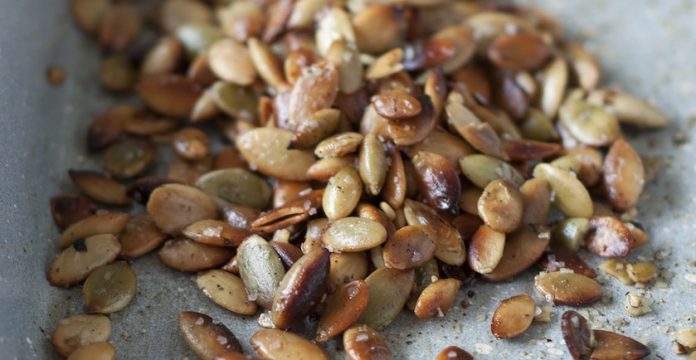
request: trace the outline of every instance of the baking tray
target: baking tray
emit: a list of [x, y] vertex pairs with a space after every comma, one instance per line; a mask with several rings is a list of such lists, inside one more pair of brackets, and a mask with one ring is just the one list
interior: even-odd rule
[[[93, 42], [74, 28], [66, 0], [0, 0], [0, 223], [0, 359], [55, 358], [47, 337], [62, 317], [82, 312], [81, 289], [66, 290], [49, 287], [45, 277], [48, 262], [55, 256], [58, 231], [50, 217], [48, 202], [51, 195], [71, 189], [65, 170], [69, 168], [98, 168], [98, 164], [85, 156], [84, 132], [89, 119], [120, 99], [107, 95], [94, 80], [98, 69], [99, 49]], [[696, 153], [692, 139], [696, 110], [696, 2], [688, 0], [651, 1], [621, 0], [539, 0], [522, 2], [536, 4], [560, 19], [571, 38], [584, 40], [598, 56], [606, 72], [605, 83], [620, 86], [657, 104], [674, 122], [666, 130], [628, 134], [643, 156], [649, 173], [654, 175], [637, 210], [653, 241], [630, 257], [657, 260], [662, 277], [646, 291], [655, 302], [653, 312], [639, 318], [630, 318], [621, 307], [621, 298], [630, 288], [614, 280], [601, 278], [607, 295], [601, 304], [580, 311], [588, 315], [594, 327], [622, 332], [647, 344], [656, 358], [674, 358], [669, 332], [679, 327], [696, 325], [696, 284], [687, 280], [696, 274]], [[566, 307], [553, 307], [550, 324], [534, 324], [524, 335], [512, 340], [497, 340], [490, 334], [490, 316], [502, 299], [523, 292], [532, 293], [533, 270], [511, 282], [489, 284], [479, 281], [462, 289], [457, 304], [445, 317], [421, 322], [405, 311], [384, 332], [397, 359], [429, 359], [447, 345], [457, 345], [473, 353], [476, 358], [556, 359], [569, 358], [559, 331], [559, 318]], [[138, 295], [126, 310], [111, 315], [114, 330], [111, 338], [121, 359], [195, 359], [178, 335], [177, 314], [182, 310], [199, 310], [225, 322], [249, 351], [248, 339], [258, 327], [255, 318], [239, 318], [214, 305], [195, 287], [190, 275], [165, 269], [154, 254], [133, 262], [138, 278]], [[52, 64], [61, 65], [67, 71], [67, 80], [61, 87], [50, 87], [45, 80], [45, 69]], [[328, 349], [337, 349], [338, 343], [329, 343]], [[595, 256], [586, 256], [597, 265]]]

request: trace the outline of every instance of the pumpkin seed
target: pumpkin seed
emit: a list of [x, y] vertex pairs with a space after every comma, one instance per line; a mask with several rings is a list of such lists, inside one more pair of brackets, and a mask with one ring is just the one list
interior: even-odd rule
[[520, 131], [525, 138], [527, 138], [538, 141], [553, 141], [558, 140], [559, 136], [553, 124], [551, 117], [539, 110], [534, 108], [530, 108], [525, 119], [522, 122], [519, 127]]
[[198, 286], [212, 301], [226, 309], [240, 315], [252, 315], [256, 313], [257, 306], [253, 301], [249, 300], [245, 289], [244, 284], [240, 278], [226, 271], [218, 270], [210, 270], [200, 274], [196, 278], [196, 282]]
[[160, 38], [156, 44], [150, 49], [143, 60], [140, 69], [140, 73], [149, 75], [153, 74], [172, 73], [182, 58], [183, 49], [182, 45], [175, 37], [169, 36], [165, 36]]
[[602, 168], [604, 183], [609, 201], [616, 209], [624, 211], [631, 209], [637, 204], [645, 182], [645, 173], [642, 161], [640, 157], [631, 146], [623, 139], [618, 139], [610, 148], [607, 154]]
[[607, 257], [624, 257], [628, 255], [632, 247], [633, 242], [633, 238], [629, 229], [619, 220], [612, 217], [605, 216], [591, 218], [588, 224], [588, 229], [584, 239], [588, 250], [600, 256]]
[[350, 327], [360, 316], [368, 304], [368, 287], [364, 281], [360, 280], [354, 280], [339, 287], [328, 299], [326, 308], [318, 323], [316, 340], [321, 343], [325, 342], [339, 334]]
[[140, 140], [128, 139], [116, 143], [110, 146], [104, 154], [104, 168], [112, 175], [119, 178], [131, 178], [140, 174], [146, 170], [153, 163], [156, 153], [156, 147], [150, 142]]
[[197, 187], [217, 201], [219, 205], [225, 205], [232, 204], [251, 207], [261, 209], [266, 208], [270, 202], [272, 192], [270, 187], [265, 180], [251, 172], [243, 169], [223, 169], [210, 172], [200, 177], [196, 182]]
[[278, 286], [285, 275], [285, 271], [281, 260], [268, 242], [259, 236], [253, 234], [243, 242], [237, 250], [237, 255], [239, 271], [240, 276], [245, 285], [247, 294], [249, 299], [256, 302], [265, 308], [270, 309]]
[[[445, 157], [453, 164], [457, 164], [460, 158], [472, 154], [474, 150], [467, 143], [460, 138], [449, 133], [436, 128], [428, 134], [424, 140], [412, 146], [407, 149], [406, 154], [412, 157], [419, 152], [426, 152], [435, 153]], [[454, 169], [459, 172], [459, 168]]]
[[327, 181], [345, 167], [357, 167], [357, 160], [355, 156], [349, 156], [320, 159], [313, 164], [307, 171], [307, 176], [311, 179], [317, 181]]
[[298, 335], [288, 332], [276, 329], [261, 329], [252, 336], [250, 341], [253, 349], [264, 359], [276, 359], [297, 360], [306, 359], [329, 360], [328, 356], [321, 348], [310, 341]]
[[436, 122], [435, 111], [433, 103], [428, 96], [419, 96], [415, 98], [421, 103], [421, 111], [418, 115], [405, 119], [389, 121], [387, 125], [387, 131], [394, 143], [400, 146], [408, 146], [413, 145], [424, 140], [433, 129]]
[[196, 128], [188, 127], [180, 130], [175, 134], [172, 142], [172, 146], [175, 153], [176, 154], [185, 160], [196, 161], [206, 158], [209, 153], [209, 141], [207, 135], [202, 131]]
[[646, 102], [622, 91], [616, 90], [597, 90], [589, 94], [588, 101], [599, 105], [603, 105], [607, 110], [616, 115], [620, 122], [637, 127], [648, 128], [661, 128], [669, 125], [669, 119], [658, 109]]
[[404, 70], [404, 66], [402, 62], [404, 59], [404, 51], [400, 48], [395, 48], [384, 53], [373, 61], [374, 62], [366, 69], [365, 77], [370, 80], [376, 80], [385, 78], [400, 72], [400, 71]]
[[382, 191], [382, 197], [392, 208], [397, 209], [401, 208], [405, 199], [407, 190], [406, 175], [403, 161], [401, 155], [398, 151], [393, 151], [390, 155], [391, 164], [387, 173]]
[[570, 42], [565, 45], [563, 49], [570, 61], [578, 83], [585, 90], [593, 90], [598, 86], [601, 76], [601, 68], [595, 57], [591, 54], [581, 45], [577, 43]]
[[481, 225], [471, 238], [468, 249], [468, 263], [472, 270], [482, 274], [491, 273], [497, 266], [503, 257], [505, 245], [505, 233], [499, 232], [486, 225]]
[[356, 43], [355, 34], [351, 23], [349, 14], [340, 7], [336, 6], [332, 6], [319, 14], [317, 22], [317, 29], [315, 33], [317, 53], [321, 56], [325, 58], [332, 43], [337, 40], [343, 39], [350, 43]]
[[244, 45], [232, 39], [227, 38], [219, 40], [212, 44], [208, 50], [210, 67], [217, 76], [223, 80], [239, 85], [243, 86], [252, 84], [256, 77], [256, 71], [250, 53]]
[[577, 306], [588, 305], [597, 302], [602, 297], [602, 290], [600, 285], [594, 280], [586, 276], [570, 272], [553, 272], [549, 273], [541, 273], [535, 277], [535, 288], [547, 301], [557, 305], [566, 305]]
[[511, 278], [532, 266], [543, 255], [544, 251], [549, 243], [550, 237], [547, 233], [538, 233], [528, 226], [522, 226], [517, 231], [506, 236], [502, 258], [493, 271], [482, 275], [486, 279], [492, 281], [503, 281]]
[[126, 307], [131, 301], [135, 295], [137, 290], [136, 281], [136, 275], [127, 263], [123, 262], [118, 262], [101, 266], [94, 269], [87, 278], [83, 286], [83, 294], [85, 305], [88, 311], [92, 313], [100, 313], [105, 314], [117, 312]]
[[564, 312], [561, 318], [561, 330], [563, 338], [570, 353], [574, 360], [578, 360], [587, 357], [592, 351], [592, 331], [589, 326], [587, 320], [581, 315], [573, 310]]
[[270, 233], [288, 226], [300, 223], [317, 213], [320, 206], [323, 195], [323, 190], [316, 190], [300, 197], [279, 208], [263, 213], [251, 224], [253, 230]]
[[436, 358], [436, 360], [473, 360], [473, 356], [466, 351], [456, 346], [448, 346], [440, 352]]
[[419, 152], [411, 159], [416, 172], [416, 178], [418, 185], [420, 194], [424, 197], [427, 203], [438, 210], [447, 210], [455, 214], [459, 211], [458, 207], [461, 194], [461, 186], [458, 175], [453, 164], [446, 158], [438, 154], [426, 152]]
[[363, 52], [374, 54], [378, 54], [397, 47], [403, 38], [406, 19], [394, 6], [387, 4], [369, 4], [361, 11], [355, 14], [352, 22], [358, 48]]
[[116, 352], [113, 346], [107, 342], [97, 342], [89, 344], [80, 347], [71, 353], [67, 360], [114, 360], [116, 357]]
[[130, 134], [143, 136], [164, 134], [174, 130], [179, 126], [179, 122], [174, 119], [158, 117], [156, 115], [142, 111], [126, 119], [123, 125], [123, 131]]
[[286, 79], [289, 84], [294, 85], [302, 74], [304, 68], [305, 68], [316, 62], [316, 54], [308, 49], [300, 48], [301, 49], [294, 50], [288, 53], [283, 65], [283, 69]]
[[353, 132], [346, 132], [331, 136], [323, 140], [315, 147], [314, 154], [320, 158], [335, 158], [344, 156], [356, 152], [362, 142], [363, 138], [361, 134]]
[[626, 272], [630, 279], [637, 283], [641, 284], [645, 284], [649, 282], [656, 277], [657, 273], [657, 268], [654, 264], [646, 262], [641, 262], [633, 264], [628, 264], [626, 268]]
[[592, 215], [593, 209], [593, 203], [587, 190], [581, 182], [576, 178], [572, 172], [566, 170], [560, 169], [548, 164], [538, 164], [534, 169], [534, 177], [542, 179], [547, 181], [554, 193], [552, 197], [553, 202], [567, 217], [579, 217], [588, 218]]
[[314, 146], [327, 136], [333, 133], [339, 125], [340, 119], [340, 111], [333, 109], [322, 109], [313, 114], [308, 118], [302, 120], [295, 129], [292, 140], [291, 146], [297, 148], [309, 148]]
[[352, 167], [347, 167], [342, 169], [330, 179], [324, 192], [322, 203], [322, 207], [327, 217], [331, 220], [335, 220], [346, 217], [351, 214], [359, 202], [362, 192], [362, 183], [357, 170]]
[[492, 42], [487, 51], [488, 59], [501, 69], [517, 71], [536, 69], [544, 63], [551, 53], [551, 48], [538, 36], [527, 34], [501, 34]]
[[345, 350], [347, 358], [351, 360], [361, 360], [378, 359], [389, 360], [392, 358], [392, 354], [385, 339], [376, 331], [369, 326], [360, 324], [353, 326], [344, 332], [343, 339], [343, 346]]
[[552, 241], [563, 246], [572, 251], [577, 251], [584, 242], [585, 236], [589, 228], [589, 220], [584, 218], [569, 218], [563, 220], [554, 227], [551, 236]]
[[89, 197], [100, 202], [111, 205], [128, 205], [130, 201], [126, 194], [126, 188], [111, 178], [104, 175], [98, 172], [86, 170], [69, 170], [68, 173], [73, 183], [83, 192]]
[[237, 119], [242, 119], [246, 121], [253, 121], [257, 115], [258, 100], [256, 94], [252, 88], [248, 87], [244, 87], [231, 83], [219, 81], [210, 88], [212, 93], [213, 99], [217, 107], [226, 114]]
[[408, 225], [426, 225], [424, 229], [435, 244], [435, 257], [446, 264], [453, 265], [462, 265], [466, 259], [466, 250], [465, 245], [458, 231], [452, 226], [438, 215], [435, 210], [421, 203], [406, 199], [404, 207], [404, 214]]
[[368, 263], [366, 254], [363, 252], [356, 252], [352, 253], [330, 253], [329, 269], [327, 284], [329, 293], [332, 293], [343, 285], [355, 280], [363, 280], [368, 274]]
[[624, 310], [632, 316], [637, 317], [644, 315], [652, 311], [650, 307], [651, 301], [640, 294], [632, 292], [627, 292], [624, 297], [623, 306]]
[[330, 45], [327, 54], [327, 60], [335, 66], [338, 72], [339, 78], [339, 88], [342, 93], [349, 94], [354, 92], [361, 88], [363, 77], [363, 66], [360, 58], [360, 54], [354, 44], [346, 42], [346, 39], [338, 39]]
[[61, 319], [51, 337], [51, 342], [55, 350], [62, 356], [66, 358], [76, 350], [81, 347], [94, 343], [104, 342], [108, 339], [111, 333], [111, 323], [108, 317], [101, 315], [88, 315], [80, 314]]
[[298, 0], [295, 4], [291, 13], [287, 21], [287, 27], [292, 29], [297, 28], [305, 28], [313, 25], [315, 17], [322, 7], [329, 2], [325, 0]]
[[182, 234], [192, 240], [203, 244], [226, 247], [237, 247], [245, 238], [251, 234], [248, 230], [241, 228], [237, 228], [224, 221], [214, 220], [201, 220], [189, 225], [183, 229]]
[[130, 60], [126, 56], [117, 54], [106, 57], [102, 61], [99, 74], [99, 79], [102, 86], [109, 91], [120, 92], [131, 90], [136, 80], [137, 75], [135, 69]]
[[142, 17], [134, 4], [124, 3], [117, 3], [107, 9], [100, 19], [99, 33], [98, 38], [100, 45], [104, 48], [115, 51], [125, 50], [137, 37], [142, 27]]
[[524, 181], [524, 177], [513, 167], [507, 163], [501, 160], [490, 156], [479, 154], [472, 154], [464, 157], [459, 160], [459, 164], [462, 172], [469, 180], [477, 186], [483, 189], [492, 181], [498, 179], [507, 179], [516, 186], [521, 186]]
[[551, 246], [550, 250], [540, 261], [539, 265], [547, 272], [559, 271], [563, 271], [563, 269], [569, 269], [576, 273], [592, 278], [595, 278], [597, 275], [577, 253], [561, 246]]
[[474, 187], [468, 188], [462, 191], [459, 203], [460, 205], [460, 209], [469, 214], [474, 215], [477, 217], [479, 216], [478, 207], [478, 201], [481, 196], [483, 192], [481, 189]]
[[269, 43], [284, 30], [289, 16], [292, 10], [293, 1], [285, 0], [280, 0], [270, 5], [268, 11], [271, 16], [267, 19], [266, 27], [262, 37], [263, 41]]
[[209, 269], [220, 266], [228, 261], [234, 255], [230, 249], [202, 244], [183, 238], [176, 239], [168, 240], [159, 251], [158, 255], [161, 261], [167, 266], [177, 270], [188, 272], [196, 272]]
[[384, 267], [377, 269], [365, 279], [368, 289], [369, 298], [367, 306], [357, 322], [367, 325], [376, 329], [382, 329], [392, 322], [406, 303], [414, 281], [414, 271], [393, 269]]
[[273, 196], [273, 207], [276, 208], [282, 207], [291, 202], [301, 197], [312, 190], [309, 182], [302, 182], [284, 181], [280, 180], [275, 182]]
[[602, 168], [603, 160], [602, 155], [597, 149], [586, 147], [579, 147], [571, 150], [564, 156], [558, 158], [551, 162], [552, 165], [563, 169], [571, 170], [576, 173], [579, 180], [587, 186], [593, 186], [599, 181], [602, 175]]
[[421, 293], [416, 303], [414, 311], [415, 315], [421, 319], [426, 319], [438, 316], [443, 316], [454, 304], [459, 289], [461, 285], [461, 281], [456, 279], [440, 279], [427, 286]]
[[128, 119], [136, 116], [141, 110], [132, 105], [117, 105], [97, 116], [91, 123], [87, 131], [87, 150], [94, 151], [100, 150], [117, 141], [123, 131], [124, 125]]
[[64, 248], [73, 244], [76, 240], [86, 238], [93, 235], [104, 234], [118, 234], [125, 228], [128, 221], [128, 214], [118, 212], [108, 213], [91, 215], [73, 224], [66, 229], [58, 240], [59, 245]]
[[327, 62], [312, 65], [303, 69], [301, 74], [295, 83], [290, 94], [289, 98], [287, 119], [279, 118], [278, 123], [279, 127], [291, 130], [296, 130], [305, 120], [309, 118], [318, 111], [329, 108], [333, 103], [338, 92], [339, 84], [339, 74], [335, 66], [331, 63]]
[[192, 185], [196, 182], [198, 178], [211, 171], [212, 159], [207, 157], [200, 161], [196, 162], [191, 162], [183, 160], [176, 156], [169, 165], [166, 175], [167, 178], [171, 179], [171, 182], [188, 185]]
[[80, 27], [88, 33], [94, 34], [98, 29], [105, 15], [113, 4], [110, 0], [71, 0], [70, 3], [72, 13]]
[[147, 211], [159, 228], [164, 232], [170, 234], [177, 234], [187, 226], [198, 221], [217, 218], [217, 209], [214, 203], [208, 195], [194, 187], [177, 184], [166, 184], [157, 188], [153, 191], [147, 204]]
[[265, 15], [260, 5], [250, 1], [238, 1], [229, 3], [229, 5], [218, 8], [217, 13], [218, 20], [226, 35], [242, 43], [246, 41], [251, 37], [258, 36], [262, 33], [265, 20]]
[[48, 280], [52, 285], [62, 287], [69, 287], [82, 282], [87, 278], [91, 271], [100, 266], [111, 262], [117, 257], [120, 251], [120, 245], [116, 237], [111, 234], [101, 234], [88, 237], [82, 241], [74, 242], [71, 247], [66, 248], [56, 257], [51, 266], [48, 275]]
[[179, 326], [181, 335], [184, 339], [192, 351], [201, 359], [206, 360], [210, 360], [222, 358], [232, 358], [230, 359], [242, 358], [242, 349], [240, 344], [236, 337], [227, 327], [204, 314], [192, 311], [184, 311], [179, 314]]
[[514, 231], [522, 221], [524, 210], [523, 199], [519, 191], [510, 181], [503, 179], [498, 179], [490, 182], [484, 189], [478, 201], [477, 205], [478, 213], [484, 222], [493, 230], [498, 232], [507, 233]]
[[360, 150], [359, 157], [359, 173], [369, 193], [374, 195], [378, 195], [385, 181], [387, 169], [386, 153], [383, 145], [374, 134], [367, 134], [363, 140]]
[[284, 81], [284, 75], [279, 61], [270, 48], [255, 38], [250, 38], [247, 43], [249, 55], [256, 70], [263, 80], [272, 87], [275, 88], [279, 87]]
[[121, 249], [120, 255], [129, 258], [135, 258], [146, 254], [160, 246], [166, 239], [166, 235], [159, 230], [154, 222], [149, 215], [145, 213], [141, 213], [130, 218], [122, 233], [119, 238]]
[[620, 358], [635, 360], [645, 358], [651, 353], [650, 349], [641, 343], [629, 337], [612, 332], [603, 330], [593, 330], [593, 337], [596, 342], [590, 355], [591, 359], [602, 360], [606, 360]]
[[476, 48], [476, 43], [474, 40], [474, 32], [472, 28], [467, 25], [458, 25], [456, 26], [449, 26], [439, 31], [431, 37], [431, 40], [440, 41], [449, 41], [453, 45], [454, 51], [453, 53], [449, 53], [445, 60], [441, 63], [442, 70], [446, 75], [456, 70], [466, 63], [474, 55]]
[[213, 15], [210, 8], [194, 0], [168, 0], [163, 3], [159, 13], [159, 24], [166, 32], [173, 32], [187, 24], [209, 24], [213, 19]]
[[322, 243], [332, 252], [356, 252], [370, 249], [380, 245], [386, 241], [387, 235], [386, 229], [379, 222], [365, 218], [359, 217], [346, 217], [337, 220], [331, 223], [323, 234], [321, 238]]
[[533, 225], [541, 225], [545, 224], [548, 217], [550, 206], [550, 198], [551, 194], [548, 182], [542, 179], [529, 179], [521, 186], [519, 190], [524, 206], [522, 223]]
[[688, 349], [692, 349], [696, 348], [696, 328], [683, 328], [675, 331], [674, 337], [677, 343], [684, 347]]
[[[286, 242], [278, 241], [274, 239], [270, 243], [282, 261], [286, 268], [289, 268], [303, 256], [302, 250], [296, 246], [290, 243]], [[275, 233], [284, 232], [287, 233], [288, 238], [290, 233], [285, 230], [280, 230]]]
[[61, 228], [66, 228], [84, 219], [93, 215], [97, 210], [97, 206], [87, 198], [81, 195], [66, 193], [51, 197], [50, 203], [52, 216], [56, 224]]
[[493, 314], [491, 326], [491, 331], [495, 337], [505, 339], [512, 338], [520, 335], [528, 329], [534, 319], [536, 305], [533, 299], [528, 294], [521, 294], [503, 300]]
[[136, 85], [136, 91], [145, 104], [157, 113], [178, 118], [187, 118], [191, 113], [198, 99], [202, 92], [202, 88], [192, 80], [184, 76], [173, 74], [155, 74], [141, 77]]
[[563, 100], [568, 80], [568, 67], [566, 62], [561, 57], [557, 57], [548, 64], [543, 71], [544, 78], [542, 83], [541, 108], [546, 115], [552, 118], [555, 116]]
[[417, 98], [414, 97], [402, 92], [390, 92], [390, 93], [373, 96], [371, 100], [372, 105], [380, 116], [384, 117], [391, 120], [399, 120], [413, 117], [419, 114], [422, 109], [421, 105]]
[[435, 244], [429, 237], [424, 225], [409, 225], [399, 229], [393, 234], [389, 238], [384, 247], [383, 254], [385, 265], [390, 268], [394, 268], [404, 270], [419, 267], [433, 258], [435, 249]]
[[579, 100], [570, 100], [561, 107], [559, 114], [559, 122], [568, 130], [571, 135], [583, 143], [592, 146], [604, 146], [612, 143], [621, 135], [618, 121], [615, 116], [601, 107]]
[[286, 130], [270, 128], [255, 128], [240, 135], [237, 141], [237, 144], [241, 153], [252, 168], [266, 175], [276, 177], [284, 180], [297, 181], [301, 181], [308, 180], [307, 171], [314, 162], [314, 156], [310, 151], [287, 149], [292, 139], [292, 133]]

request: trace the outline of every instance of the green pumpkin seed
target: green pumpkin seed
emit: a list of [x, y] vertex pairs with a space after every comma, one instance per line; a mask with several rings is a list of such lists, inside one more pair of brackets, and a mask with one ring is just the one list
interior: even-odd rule
[[197, 180], [195, 185], [214, 199], [222, 206], [233, 204], [260, 209], [264, 209], [268, 207], [272, 194], [272, 190], [266, 181], [257, 175], [247, 170], [235, 168], [237, 169], [227, 169], [212, 171], [202, 176]]
[[263, 307], [270, 309], [277, 289], [285, 274], [285, 271], [281, 260], [270, 244], [260, 236], [252, 235], [243, 242], [237, 250], [237, 258], [240, 276], [244, 282], [249, 299], [256, 302]]
[[187, 226], [198, 221], [217, 218], [217, 207], [211, 198], [205, 193], [195, 187], [177, 184], [165, 184], [155, 189], [150, 196], [147, 205], [147, 211], [159, 228], [164, 232], [170, 234], [177, 234]]
[[558, 133], [557, 133], [551, 118], [543, 112], [532, 107], [528, 112], [527, 116], [519, 126], [521, 132], [524, 137], [533, 140], [547, 142], [556, 141], [559, 137]]
[[104, 265], [97, 268], [92, 271], [86, 280], [83, 286], [83, 293], [85, 305], [89, 312], [101, 313], [106, 314], [116, 312], [126, 307], [131, 301], [137, 292], [136, 275], [126, 262], [118, 262], [112, 264]]
[[524, 180], [521, 174], [513, 167], [507, 163], [499, 159], [490, 156], [479, 154], [473, 154], [461, 158], [459, 162], [462, 172], [470, 181], [480, 188], [484, 188], [492, 181], [498, 179], [507, 179], [516, 186], [521, 186]]
[[567, 217], [581, 217], [588, 218], [592, 216], [593, 210], [593, 203], [588, 191], [572, 172], [566, 170], [560, 169], [548, 164], [538, 164], [534, 170], [534, 177], [546, 180], [555, 194], [553, 197], [553, 202]]
[[180, 26], [176, 30], [176, 36], [184, 47], [187, 53], [191, 58], [206, 51], [210, 46], [218, 40], [224, 37], [222, 30], [219, 27], [208, 24], [188, 24]]
[[562, 106], [559, 113], [559, 120], [574, 138], [585, 144], [593, 146], [604, 146], [610, 144], [619, 137], [621, 133], [618, 121], [614, 115], [600, 107], [581, 100], [572, 101], [572, 100]]
[[362, 183], [358, 171], [352, 167], [347, 167], [340, 170], [337, 174], [330, 178], [324, 193], [322, 203], [322, 207], [327, 217], [331, 220], [335, 220], [346, 217], [351, 214], [359, 202], [362, 192]]
[[128, 139], [116, 143], [110, 146], [104, 154], [104, 168], [112, 175], [119, 178], [131, 178], [140, 174], [146, 170], [151, 165], [155, 158], [156, 152], [156, 147], [152, 143], [142, 140]]
[[369, 193], [376, 196], [380, 193], [386, 177], [387, 169], [386, 152], [382, 144], [375, 134], [370, 133], [366, 135], [362, 143], [359, 154], [359, 173]]
[[384, 267], [377, 270], [367, 277], [365, 281], [368, 286], [368, 291], [369, 297], [367, 306], [363, 313], [357, 322], [365, 324], [378, 330], [380, 330], [388, 325], [396, 318], [408, 299], [411, 290], [413, 286], [414, 276], [414, 270], [399, 270]]
[[212, 94], [212, 98], [216, 106], [226, 114], [237, 119], [242, 119], [246, 121], [253, 121], [257, 118], [258, 104], [258, 96], [251, 87], [245, 87], [230, 83], [218, 81], [210, 89]]
[[321, 241], [331, 252], [355, 252], [367, 250], [378, 246], [385, 242], [387, 237], [387, 232], [384, 226], [378, 222], [370, 219], [359, 217], [347, 217], [335, 221], [331, 223], [322, 236]]
[[226, 271], [218, 270], [210, 270], [200, 274], [196, 277], [196, 283], [206, 296], [207, 296], [214, 302], [224, 308], [237, 314], [244, 315], [252, 315], [256, 313], [257, 307], [256, 303], [248, 299], [244, 284], [239, 277]]

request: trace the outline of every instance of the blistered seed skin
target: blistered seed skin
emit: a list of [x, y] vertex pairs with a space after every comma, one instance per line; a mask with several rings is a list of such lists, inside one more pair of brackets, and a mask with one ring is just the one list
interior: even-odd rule
[[557, 305], [565, 305], [578, 306], [589, 305], [598, 301], [602, 295], [602, 290], [600, 285], [594, 280], [588, 277], [578, 274], [570, 272], [553, 272], [551, 273], [541, 273], [535, 277], [535, 288], [546, 300]]
[[459, 289], [461, 285], [461, 281], [456, 279], [440, 279], [427, 286], [421, 293], [417, 300], [414, 310], [415, 315], [421, 319], [425, 319], [432, 318], [436, 316], [444, 316], [447, 312], [454, 304]]
[[55, 350], [62, 356], [67, 358], [72, 353], [80, 347], [95, 343], [107, 341], [111, 333], [111, 323], [108, 317], [101, 315], [74, 315], [67, 318], [60, 320], [51, 337], [51, 342]]
[[323, 360], [329, 360], [328, 356], [321, 348], [310, 341], [292, 333], [276, 329], [262, 329], [255, 333], [250, 340], [252, 348], [264, 359], [275, 359], [298, 360], [310, 359]]
[[345, 284], [336, 290], [333, 294], [327, 301], [327, 305], [325, 310], [317, 325], [317, 330], [316, 341], [323, 343], [338, 335], [352, 325], [360, 316], [366, 307], [368, 302], [368, 288], [365, 282], [361, 280], [356, 280]]
[[346, 217], [351, 214], [359, 202], [362, 192], [362, 183], [358, 171], [352, 167], [347, 167], [340, 170], [337, 174], [330, 178], [324, 193], [322, 203], [322, 207], [327, 217], [331, 220], [335, 220]]
[[603, 177], [609, 201], [615, 208], [621, 211], [625, 211], [632, 208], [637, 204], [645, 182], [645, 173], [642, 161], [640, 157], [631, 146], [623, 139], [619, 139], [612, 145], [607, 154], [602, 168], [604, 175]]
[[367, 250], [380, 245], [386, 241], [387, 237], [386, 228], [376, 221], [359, 217], [346, 217], [332, 222], [323, 234], [321, 238], [322, 243], [331, 251], [344, 252], [355, 252]]
[[180, 334], [193, 352], [202, 360], [229, 359], [243, 359], [242, 350], [240, 343], [232, 332], [223, 325], [204, 314], [191, 311], [184, 311], [179, 314], [179, 322]]
[[471, 238], [468, 248], [468, 263], [472, 270], [482, 274], [486, 274], [492, 272], [500, 262], [503, 256], [505, 245], [505, 234], [494, 230], [489, 225], [481, 225]]
[[385, 265], [390, 268], [394, 268], [404, 270], [418, 267], [425, 263], [433, 258], [435, 249], [435, 245], [426, 232], [423, 225], [408, 225], [401, 228], [391, 235], [385, 245], [383, 253]]
[[194, 187], [176, 184], [167, 184], [157, 188], [153, 191], [147, 204], [147, 211], [160, 229], [164, 232], [170, 234], [176, 234], [180, 232], [187, 226], [200, 220], [213, 219], [217, 218], [217, 208], [215, 204], [208, 195]]
[[210, 270], [206, 272], [199, 274], [196, 279], [196, 284], [212, 301], [226, 309], [241, 315], [252, 315], [256, 313], [257, 306], [254, 302], [249, 300], [243, 283], [241, 279], [235, 275], [221, 270]]
[[399, 313], [408, 299], [414, 280], [414, 270], [399, 270], [384, 267], [375, 271], [366, 278], [365, 281], [368, 287], [368, 304], [361, 316], [357, 322], [367, 325], [376, 329], [382, 329], [391, 323]]
[[255, 301], [264, 308], [270, 309], [273, 302], [276, 291], [285, 274], [285, 271], [281, 260], [268, 242], [259, 236], [253, 235], [244, 241], [237, 251], [237, 257], [239, 270], [239, 274], [246, 288], [249, 300]]
[[107, 342], [95, 342], [97, 343], [92, 343], [82, 346], [71, 353], [67, 360], [114, 360], [116, 357], [116, 353], [115, 349], [112, 345]]
[[503, 300], [494, 313], [492, 318], [491, 331], [495, 337], [506, 339], [515, 337], [521, 335], [531, 324], [534, 318], [536, 305], [533, 299], [528, 294], [521, 294]]
[[484, 222], [495, 231], [506, 233], [512, 232], [518, 227], [522, 220], [524, 212], [524, 208], [523, 199], [518, 189], [510, 181], [498, 179], [491, 182], [486, 186], [478, 201], [477, 205], [478, 213]]
[[350, 360], [392, 360], [392, 354], [385, 339], [376, 331], [367, 325], [355, 325], [344, 332], [343, 339], [343, 346], [346, 353], [346, 357]]
[[52, 285], [62, 287], [68, 287], [80, 283], [86, 279], [91, 271], [100, 266], [111, 262], [117, 257], [121, 249], [117, 238], [111, 234], [101, 234], [88, 237], [82, 242], [76, 243], [65, 249], [56, 257], [51, 266], [48, 275], [48, 280]]

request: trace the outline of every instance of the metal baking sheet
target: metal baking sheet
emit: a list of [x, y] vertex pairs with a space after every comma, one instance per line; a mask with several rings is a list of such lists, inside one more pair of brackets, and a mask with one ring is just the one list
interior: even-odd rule
[[[83, 140], [86, 122], [116, 100], [102, 91], [94, 80], [97, 71], [99, 50], [93, 42], [73, 27], [66, 1], [27, 0], [17, 1], [1, 0], [0, 13], [0, 225], [0, 357], [8, 359], [55, 358], [47, 337], [61, 317], [82, 312], [80, 289], [64, 290], [50, 287], [45, 279], [47, 265], [56, 253], [55, 240], [59, 233], [50, 218], [48, 200], [52, 194], [71, 189], [64, 169], [98, 167], [94, 160], [85, 156]], [[631, 255], [632, 259], [652, 259], [658, 262], [661, 278], [645, 291], [654, 301], [653, 312], [639, 318], [630, 318], [621, 307], [621, 298], [631, 288], [602, 277], [607, 294], [600, 305], [580, 310], [590, 317], [593, 327], [617, 330], [648, 344], [656, 358], [674, 358], [669, 332], [682, 326], [696, 326], [696, 230], [696, 150], [691, 139], [696, 118], [696, 3], [689, 0], [638, 1], [634, 0], [528, 0], [560, 18], [571, 38], [583, 40], [596, 52], [606, 72], [605, 83], [622, 87], [657, 104], [673, 120], [673, 125], [658, 132], [628, 133], [632, 143], [637, 145], [653, 178], [646, 190], [639, 208], [639, 219], [647, 228], [653, 242]], [[536, 359], [556, 359], [569, 358], [559, 332], [559, 318], [566, 307], [554, 307], [550, 324], [534, 324], [528, 332], [513, 340], [497, 340], [490, 334], [490, 316], [502, 299], [523, 292], [532, 293], [532, 271], [511, 282], [489, 284], [479, 281], [464, 288], [457, 303], [467, 300], [468, 306], [455, 306], [445, 317], [421, 322], [405, 311], [385, 332], [396, 359], [428, 359], [448, 345], [458, 345], [481, 359], [523, 358]], [[177, 314], [184, 309], [199, 310], [221, 320], [236, 333], [249, 351], [248, 339], [258, 327], [255, 318], [238, 318], [209, 302], [190, 279], [192, 275], [166, 270], [152, 254], [133, 263], [138, 276], [138, 295], [128, 309], [112, 315], [113, 333], [111, 338], [121, 359], [195, 359], [178, 335]], [[62, 65], [67, 71], [67, 80], [61, 87], [51, 88], [45, 80], [45, 70], [50, 64]], [[328, 349], [336, 349], [339, 344], [330, 342]]]

